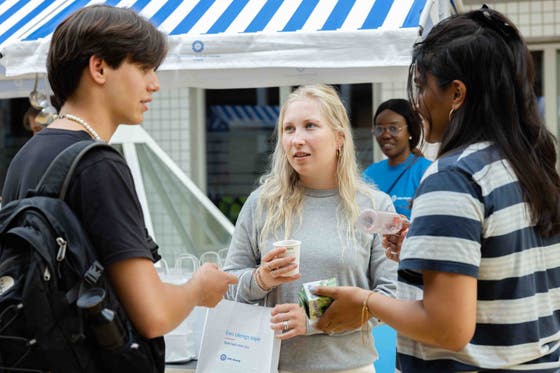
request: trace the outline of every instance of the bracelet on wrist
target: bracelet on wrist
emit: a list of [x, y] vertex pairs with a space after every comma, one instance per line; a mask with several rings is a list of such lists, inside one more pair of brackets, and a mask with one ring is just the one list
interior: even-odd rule
[[[370, 313], [368, 305], [368, 301], [371, 295], [375, 294], [374, 293], [373, 291], [369, 291], [363, 302], [361, 312], [361, 329], [362, 343], [366, 345], [366, 341], [365, 336], [370, 334], [369, 333], [369, 323]], [[366, 340], [369, 341], [369, 339]]]
[[263, 291], [268, 292], [272, 289], [272, 287], [268, 288], [264, 285], [264, 282], [261, 276], [261, 267], [260, 266], [255, 269], [254, 274], [255, 282], [259, 288]]

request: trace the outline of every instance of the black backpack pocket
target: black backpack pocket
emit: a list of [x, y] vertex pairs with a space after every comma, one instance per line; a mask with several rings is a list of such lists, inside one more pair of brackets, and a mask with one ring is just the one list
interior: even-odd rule
[[129, 334], [131, 337], [127, 343], [119, 349], [113, 351], [109, 350], [100, 350], [100, 361], [105, 362], [103, 372], [120, 373], [148, 373], [163, 372], [165, 368], [164, 360], [165, 352], [164, 342], [162, 337], [149, 340], [139, 336], [133, 331], [129, 329]]

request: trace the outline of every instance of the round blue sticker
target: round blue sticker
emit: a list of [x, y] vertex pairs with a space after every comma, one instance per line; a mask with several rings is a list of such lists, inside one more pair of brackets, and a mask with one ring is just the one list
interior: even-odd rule
[[203, 51], [204, 49], [204, 44], [203, 42], [199, 40], [195, 40], [192, 44], [192, 49], [195, 53], [199, 53]]

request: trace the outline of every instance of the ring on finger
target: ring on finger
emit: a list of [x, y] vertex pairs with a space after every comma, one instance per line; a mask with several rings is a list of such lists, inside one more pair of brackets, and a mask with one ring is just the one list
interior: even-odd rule
[[286, 320], [287, 321], [283, 321], [283, 330], [284, 332], [288, 330], [289, 328], [288, 321]]

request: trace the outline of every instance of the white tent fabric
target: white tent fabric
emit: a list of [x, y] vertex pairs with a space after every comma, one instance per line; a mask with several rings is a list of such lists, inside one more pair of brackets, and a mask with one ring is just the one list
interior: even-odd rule
[[[420, 19], [430, 19], [429, 7], [437, 0], [186, 0], [167, 0], [4, 0], [0, 5], [0, 97], [6, 97], [6, 91], [13, 96], [27, 95], [34, 73], [46, 73], [45, 63], [50, 37], [56, 26], [73, 11], [87, 5], [101, 3], [122, 7], [130, 7], [151, 20], [158, 28], [169, 35], [170, 53], [158, 71], [163, 87], [236, 88], [291, 85], [316, 82], [347, 83], [391, 81], [392, 76], [401, 76], [409, 64], [412, 44], [417, 39]], [[437, 1], [440, 11], [436, 18], [448, 11], [448, 1]]]

